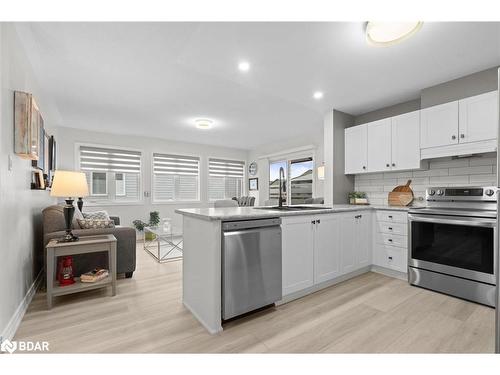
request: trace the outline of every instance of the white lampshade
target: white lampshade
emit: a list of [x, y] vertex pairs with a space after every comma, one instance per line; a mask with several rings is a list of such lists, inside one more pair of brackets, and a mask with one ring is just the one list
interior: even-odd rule
[[62, 197], [66, 198], [73, 197], [83, 197], [88, 196], [88, 187], [85, 173], [80, 172], [70, 171], [56, 170], [55, 172], [50, 195], [56, 197]]

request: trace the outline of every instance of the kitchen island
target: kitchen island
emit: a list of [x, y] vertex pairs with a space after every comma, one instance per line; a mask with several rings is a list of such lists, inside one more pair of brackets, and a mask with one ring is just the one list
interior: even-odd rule
[[[406, 215], [407, 207], [335, 205], [328, 207], [311, 204], [311, 208], [298, 211], [284, 211], [272, 209], [248, 207], [209, 208], [177, 209], [176, 213], [183, 215], [183, 234], [184, 238], [183, 263], [183, 303], [211, 334], [222, 331], [221, 307], [222, 303], [221, 283], [222, 279], [222, 222], [256, 219], [282, 218], [283, 239], [283, 302], [287, 301], [368, 271], [372, 263], [371, 249], [372, 239], [372, 226], [371, 213], [376, 210], [394, 210]], [[313, 277], [311, 273], [315, 268], [319, 272]], [[341, 256], [342, 249], [348, 256]]]

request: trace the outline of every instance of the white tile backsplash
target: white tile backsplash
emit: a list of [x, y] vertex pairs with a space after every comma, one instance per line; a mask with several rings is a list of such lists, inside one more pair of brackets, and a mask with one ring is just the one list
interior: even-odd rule
[[414, 191], [415, 199], [414, 204], [424, 204], [423, 200], [425, 196], [425, 189], [430, 186], [447, 186], [496, 185], [496, 154], [485, 154], [481, 156], [457, 159], [445, 158], [434, 159], [429, 161], [429, 169], [398, 172], [390, 172], [355, 175], [355, 190], [366, 192], [370, 203], [373, 204], [386, 204], [388, 192], [392, 191], [396, 186], [405, 184], [408, 179], [412, 180], [411, 187]]

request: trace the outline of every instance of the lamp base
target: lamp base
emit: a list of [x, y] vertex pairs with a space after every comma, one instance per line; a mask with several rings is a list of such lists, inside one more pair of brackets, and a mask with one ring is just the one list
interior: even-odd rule
[[57, 240], [58, 243], [71, 242], [75, 242], [79, 240], [79, 237], [70, 232], [71, 233], [65, 233], [67, 234], [63, 237]]
[[59, 239], [58, 242], [74, 242], [79, 240], [78, 236], [77, 236], [72, 233], [72, 221], [75, 209], [73, 205], [73, 199], [69, 198], [65, 200], [66, 204], [63, 209], [66, 227], [66, 232], [65, 236]]

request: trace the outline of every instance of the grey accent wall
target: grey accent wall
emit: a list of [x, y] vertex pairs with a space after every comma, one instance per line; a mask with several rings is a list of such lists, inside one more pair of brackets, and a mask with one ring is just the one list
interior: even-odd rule
[[497, 88], [497, 81], [498, 67], [494, 67], [489, 69], [478, 72], [450, 81], [421, 90], [421, 108], [425, 108], [437, 105], [496, 90]]
[[391, 117], [410, 112], [415, 111], [420, 109], [420, 98], [418, 98], [413, 100], [397, 104], [356, 116], [354, 120], [354, 125], [358, 125], [386, 118]]
[[[45, 127], [49, 134], [54, 134], [54, 124], [59, 115], [49, 109], [54, 107], [48, 96], [38, 87], [33, 68], [24, 51], [20, 37], [13, 23], [0, 23], [0, 122], [0, 237], [2, 241], [0, 249], [0, 336], [6, 339], [12, 338], [27, 303], [26, 297], [31, 288], [40, 269], [43, 256], [41, 213], [43, 208], [55, 202], [50, 196], [48, 191], [40, 191], [30, 190], [31, 174], [31, 161], [20, 158], [14, 154], [14, 91], [19, 90], [33, 93], [44, 117]], [[7, 165], [10, 156], [12, 160], [12, 169]]]
[[325, 200], [325, 204], [342, 204], [347, 203], [347, 194], [354, 189], [354, 180], [353, 176], [344, 174], [345, 157], [344, 152], [344, 129], [353, 126], [354, 122], [354, 117], [348, 114], [335, 110], [325, 114], [324, 121], [324, 144], [325, 166], [325, 178], [324, 182]]

